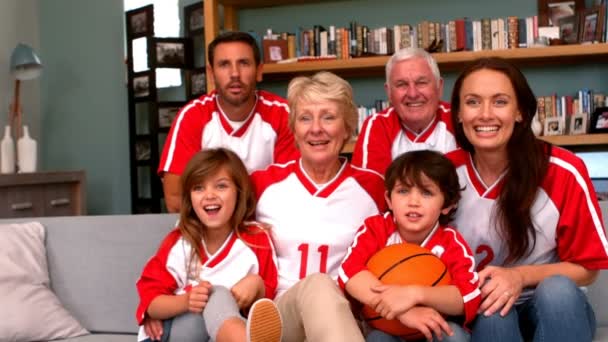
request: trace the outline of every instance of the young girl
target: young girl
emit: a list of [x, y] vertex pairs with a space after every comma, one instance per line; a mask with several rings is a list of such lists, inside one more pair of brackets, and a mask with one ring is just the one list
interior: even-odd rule
[[[188, 164], [182, 177], [182, 200], [179, 224], [164, 240], [155, 256], [147, 263], [136, 285], [141, 299], [136, 315], [140, 326], [139, 341], [158, 339], [160, 334], [149, 326], [143, 327], [144, 320], [156, 321], [163, 320], [162, 331], [162, 342], [170, 336], [172, 340], [263, 341], [281, 341], [281, 320], [278, 311], [271, 300], [274, 296], [277, 284], [277, 272], [274, 252], [268, 233], [253, 223], [244, 222], [255, 213], [255, 201], [250, 180], [244, 165], [237, 155], [225, 148], [203, 150], [195, 155]], [[246, 322], [239, 312], [248, 308], [250, 313]]]
[[[473, 256], [464, 239], [452, 228], [445, 225], [449, 220], [460, 197], [458, 177], [451, 162], [440, 153], [428, 150], [404, 153], [392, 162], [387, 171], [385, 181], [385, 195], [390, 211], [384, 214], [367, 218], [357, 234], [341, 266], [339, 283], [349, 294], [360, 302], [370, 306], [386, 319], [397, 319], [406, 326], [420, 330], [428, 340], [439, 339], [446, 341], [468, 341], [469, 337], [461, 325], [444, 319], [441, 315], [463, 316], [459, 323], [470, 323], [475, 316], [480, 300], [480, 294]], [[442, 260], [448, 269], [452, 279], [451, 285], [436, 287], [384, 285], [366, 268], [366, 263], [376, 252], [386, 246], [405, 242], [419, 245], [428, 249]], [[402, 341], [398, 338], [374, 329], [367, 337], [367, 341]]]

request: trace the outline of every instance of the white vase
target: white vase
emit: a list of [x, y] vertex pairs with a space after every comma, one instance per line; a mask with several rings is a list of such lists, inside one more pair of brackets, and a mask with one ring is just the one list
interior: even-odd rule
[[541, 136], [543, 129], [541, 122], [539, 121], [538, 114], [536, 114], [533, 118], [532, 122], [531, 123], [531, 128], [535, 136]]
[[17, 152], [19, 172], [25, 173], [30, 172], [36, 172], [37, 154], [37, 142], [29, 136], [28, 126], [23, 125], [23, 136], [18, 139], [17, 146]]
[[7, 125], [5, 128], [4, 136], [0, 143], [0, 173], [5, 174], [15, 173], [15, 149], [14, 142], [11, 135], [11, 127]]

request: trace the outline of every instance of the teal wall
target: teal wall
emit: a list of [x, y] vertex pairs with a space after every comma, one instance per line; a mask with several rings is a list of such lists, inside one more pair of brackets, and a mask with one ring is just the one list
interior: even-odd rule
[[124, 36], [123, 32], [124, 20], [122, 0], [55, 0], [51, 1], [39, 1], [41, 55], [44, 56], [45, 69], [41, 81], [41, 127], [43, 139], [40, 144], [41, 170], [85, 169], [87, 177], [87, 204], [89, 214], [109, 214], [130, 213], [130, 194], [128, 132], [128, 110], [123, 46]]
[[[241, 30], [252, 30], [262, 34], [268, 27], [278, 32], [295, 32], [297, 27], [311, 28], [313, 24], [320, 24], [326, 27], [332, 25], [348, 27], [349, 21], [354, 20], [371, 28], [404, 23], [415, 24], [423, 20], [428, 20], [445, 22], [452, 19], [463, 17], [477, 19], [485, 17], [528, 16], [537, 14], [537, 2], [529, 0], [497, 1], [486, 2], [482, 5], [478, 0], [461, 0], [457, 1], [447, 0], [353, 0], [301, 5], [296, 5], [268, 8], [243, 10], [239, 12], [239, 25]], [[548, 95], [554, 92], [561, 94], [574, 94], [578, 89], [586, 87], [608, 93], [608, 66], [595, 64], [587, 65], [580, 64], [573, 67], [557, 67], [527, 68], [523, 70], [537, 95]], [[383, 74], [373, 78], [349, 78], [353, 85], [357, 102], [362, 105], [372, 105], [375, 99], [385, 99]], [[444, 100], [449, 100], [453, 84], [457, 76], [457, 72], [443, 74], [445, 79]], [[261, 87], [285, 95], [286, 82], [264, 82]]]

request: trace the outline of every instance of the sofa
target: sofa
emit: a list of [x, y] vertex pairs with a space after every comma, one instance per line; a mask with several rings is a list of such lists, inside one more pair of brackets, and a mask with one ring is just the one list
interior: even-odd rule
[[[134, 314], [138, 299], [135, 284], [143, 266], [147, 260], [156, 250], [161, 240], [174, 225], [177, 219], [177, 215], [165, 214], [145, 215], [59, 217], [36, 219], [45, 227], [46, 233], [45, 243], [51, 287], [61, 303], [89, 333], [65, 340], [72, 342], [112, 342], [135, 341], [138, 328]], [[608, 341], [608, 272], [601, 272], [599, 278], [588, 290], [588, 295], [597, 315], [598, 327], [595, 341]], [[601, 203], [605, 225], [608, 220], [608, 201]], [[18, 220], [0, 220], [0, 224], [29, 221], [33, 219], [20, 219]]]

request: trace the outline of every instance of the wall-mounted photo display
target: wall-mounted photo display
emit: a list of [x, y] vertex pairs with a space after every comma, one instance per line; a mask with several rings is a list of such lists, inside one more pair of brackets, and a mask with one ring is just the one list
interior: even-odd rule
[[132, 79], [132, 83], [133, 93], [134, 98], [138, 100], [146, 100], [150, 98], [154, 90], [150, 88], [155, 84], [153, 79], [154, 75], [151, 71], [145, 71], [147, 72], [135, 73]]
[[206, 93], [206, 69], [203, 67], [197, 68], [187, 71], [186, 76], [186, 90], [188, 99], [198, 98]]
[[153, 12], [153, 5], [146, 6], [131, 10], [126, 12], [126, 18], [127, 38], [132, 39], [144, 36], [152, 36], [154, 31], [153, 28], [154, 19]]
[[149, 39], [149, 65], [158, 68], [191, 68], [193, 63], [192, 59], [192, 41], [188, 38], [160, 38], [154, 37]]
[[150, 160], [151, 156], [151, 144], [149, 140], [137, 140], [135, 146], [135, 156], [137, 161], [143, 161]]
[[158, 106], [158, 125], [159, 129], [166, 129], [170, 128], [175, 118], [181, 109], [185, 104], [185, 102], [173, 101], [169, 102], [159, 102], [157, 106]]
[[199, 1], [191, 5], [184, 7], [184, 12], [185, 36], [190, 37], [195, 35], [199, 35], [204, 34], [204, 13], [203, 2]]

